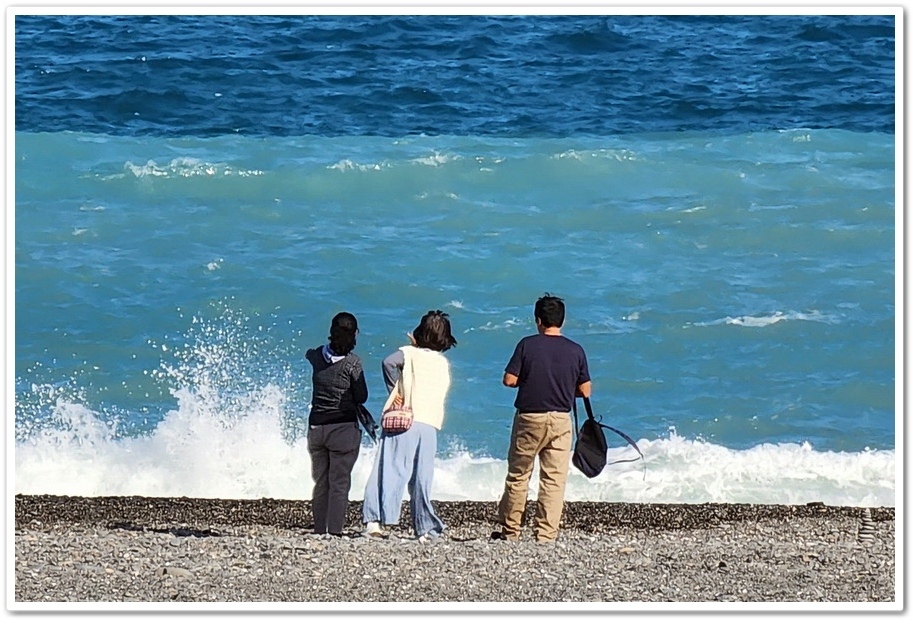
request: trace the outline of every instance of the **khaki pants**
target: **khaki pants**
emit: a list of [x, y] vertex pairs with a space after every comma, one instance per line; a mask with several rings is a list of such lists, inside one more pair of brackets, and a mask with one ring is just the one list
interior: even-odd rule
[[540, 462], [539, 483], [535, 517], [536, 523], [535, 538], [539, 541], [552, 541], [557, 538], [563, 506], [571, 450], [572, 428], [570, 414], [565, 412], [525, 413], [517, 412], [514, 419], [508, 455], [508, 470], [504, 492], [498, 506], [498, 521], [503, 527], [503, 532], [508, 539], [518, 539], [523, 524], [529, 483], [533, 470], [535, 458]]

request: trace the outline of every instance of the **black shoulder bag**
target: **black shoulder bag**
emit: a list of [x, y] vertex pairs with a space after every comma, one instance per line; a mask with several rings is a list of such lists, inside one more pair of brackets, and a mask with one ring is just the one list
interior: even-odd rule
[[[640, 458], [645, 461], [643, 454], [633, 439], [618, 429], [602, 423], [594, 416], [589, 398], [583, 398], [587, 414], [587, 418], [579, 429], [576, 403], [574, 399], [573, 410], [577, 435], [572, 458], [573, 465], [589, 478], [593, 478], [600, 474], [606, 465], [634, 461]], [[603, 429], [608, 429], [619, 435], [638, 452], [639, 457], [615, 460], [609, 463], [607, 459], [608, 444]]]

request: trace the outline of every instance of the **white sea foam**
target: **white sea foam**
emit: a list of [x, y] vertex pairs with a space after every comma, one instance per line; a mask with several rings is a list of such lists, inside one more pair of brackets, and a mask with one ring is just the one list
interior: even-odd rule
[[816, 311], [807, 313], [794, 312], [786, 313], [780, 312], [770, 315], [757, 317], [753, 316], [741, 316], [736, 318], [728, 317], [724, 319], [725, 324], [753, 327], [763, 327], [783, 321], [796, 320], [822, 322], [831, 322], [830, 318]]
[[[15, 450], [15, 493], [92, 496], [120, 496], [124, 495], [245, 499], [309, 499], [311, 492], [310, 464], [305, 437], [291, 438], [286, 421], [286, 400], [280, 388], [268, 385], [238, 399], [233, 413], [210, 408], [217, 400], [211, 392], [185, 389], [175, 392], [178, 404], [152, 432], [142, 437], [119, 437], [114, 427], [103, 423], [94, 413], [77, 403], [61, 401], [54, 407], [54, 423], [17, 442]], [[566, 500], [656, 503], [733, 503], [800, 504], [817, 501], [830, 505], [891, 506], [895, 504], [895, 451], [819, 452], [807, 444], [762, 444], [746, 450], [733, 450], [711, 443], [681, 438], [673, 431], [667, 439], [637, 440], [646, 460], [613, 464], [591, 481], [571, 468]], [[439, 500], [497, 501], [507, 469], [504, 459], [477, 456], [466, 447], [441, 448], [435, 466], [433, 497]], [[361, 500], [375, 450], [366, 440], [354, 470], [350, 499]], [[632, 449], [620, 446], [609, 449], [609, 461], [637, 457]], [[530, 497], [537, 498], [536, 478], [530, 484]]]
[[334, 164], [327, 167], [329, 169], [343, 171], [349, 171], [353, 170], [358, 171], [379, 171], [385, 168], [390, 168], [390, 164], [385, 163], [360, 164], [348, 159], [343, 159]]
[[140, 179], [151, 177], [176, 178], [205, 177], [248, 177], [264, 175], [263, 171], [255, 169], [238, 169], [222, 163], [210, 163], [196, 158], [186, 157], [179, 157], [171, 160], [168, 164], [162, 165], [153, 160], [148, 160], [144, 165], [138, 165], [128, 160], [124, 165], [124, 170]]
[[443, 192], [431, 193], [425, 192], [419, 194], [415, 196], [415, 199], [423, 201], [432, 198], [444, 198], [454, 200], [458, 200], [460, 196], [455, 193], [449, 192]]
[[409, 161], [418, 164], [436, 167], [455, 161], [462, 160], [461, 156], [436, 152], [431, 155], [412, 159]]
[[558, 160], [569, 159], [579, 161], [584, 161], [587, 159], [607, 159], [622, 162], [636, 160], [636, 156], [631, 150], [623, 149], [606, 149], [588, 150], [570, 149], [563, 152], [552, 154], [549, 158]]
[[585, 155], [581, 152], [574, 150], [568, 150], [561, 153], [558, 153], [551, 156], [552, 159], [571, 159], [580, 161], [584, 160]]
[[524, 321], [518, 318], [511, 318], [501, 322], [495, 322], [489, 321], [483, 325], [466, 329], [464, 333], [475, 331], [500, 331], [508, 329], [512, 327], [521, 326], [527, 326], [531, 321]]
[[606, 334], [615, 335], [619, 335], [632, 333], [638, 330], [638, 322], [641, 317], [640, 312], [636, 311], [625, 316], [619, 317], [604, 316], [598, 317], [584, 326], [579, 328], [578, 332], [583, 335], [602, 335]]
[[815, 310], [808, 312], [797, 312], [793, 311], [787, 312], [777, 311], [773, 313], [756, 316], [747, 315], [734, 317], [728, 316], [708, 322], [702, 322], [688, 323], [697, 326], [731, 325], [754, 328], [766, 327], [783, 321], [810, 321], [831, 324], [837, 322], [836, 317]]

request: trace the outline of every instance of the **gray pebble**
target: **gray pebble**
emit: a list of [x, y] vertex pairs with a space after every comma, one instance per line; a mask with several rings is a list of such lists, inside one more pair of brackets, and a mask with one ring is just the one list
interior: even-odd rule
[[[436, 502], [437, 511], [449, 527], [442, 539], [420, 543], [409, 533], [406, 506], [401, 521], [387, 540], [359, 537], [359, 504], [352, 504], [347, 538], [316, 537], [309, 528], [311, 517], [308, 502], [273, 500], [219, 500], [16, 496], [15, 565], [15, 602], [69, 602], [598, 602], [613, 604], [647, 602], [896, 602], [895, 517], [894, 508], [860, 509], [823, 506], [675, 505], [567, 503], [558, 542], [544, 546], [533, 541], [530, 523], [519, 543], [489, 540], [496, 503], [470, 502]], [[868, 518], [863, 543], [862, 516]]]

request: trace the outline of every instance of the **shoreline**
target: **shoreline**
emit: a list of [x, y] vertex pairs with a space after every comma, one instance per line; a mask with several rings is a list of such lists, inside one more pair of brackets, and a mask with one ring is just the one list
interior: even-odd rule
[[15, 495], [15, 602], [9, 609], [40, 609], [52, 603], [78, 608], [100, 603], [131, 609], [158, 603], [241, 604], [264, 610], [279, 604], [301, 609], [370, 603], [388, 605], [412, 602], [463, 604], [577, 603], [600, 609], [685, 603], [734, 606], [751, 603], [788, 604], [797, 609], [844, 605], [879, 610], [902, 610], [902, 595], [897, 594], [896, 515], [894, 507], [838, 507], [822, 505], [670, 504], [566, 502], [559, 540], [548, 545], [534, 543], [529, 529], [534, 504], [530, 500], [527, 530], [519, 543], [490, 541], [496, 502], [433, 502], [447, 527], [446, 536], [430, 544], [411, 538], [405, 502], [400, 522], [385, 540], [359, 536], [360, 501], [349, 503], [347, 534], [339, 539], [311, 534], [310, 503], [302, 500], [36, 496]]
[[[165, 523], [215, 523], [244, 524], [303, 529], [311, 526], [310, 501], [267, 498], [245, 499], [126, 496], [100, 496], [96, 497], [16, 494], [15, 499], [16, 528], [33, 521], [99, 524], [112, 522]], [[895, 507], [872, 507], [832, 506], [817, 502], [798, 505], [727, 503], [660, 504], [645, 503], [567, 501], [564, 506], [561, 528], [591, 532], [610, 527], [623, 526], [670, 529], [686, 529], [708, 527], [721, 523], [786, 518], [818, 517], [827, 519], [860, 518], [867, 507], [873, 521], [895, 521]], [[467, 501], [434, 501], [437, 511], [446, 524], [452, 527], [494, 523], [497, 502]], [[361, 502], [351, 500], [348, 509], [348, 525], [353, 529], [359, 527]], [[402, 505], [401, 524], [406, 527], [408, 515], [406, 502]], [[529, 500], [527, 508], [528, 518], [533, 514], [534, 502]]]

